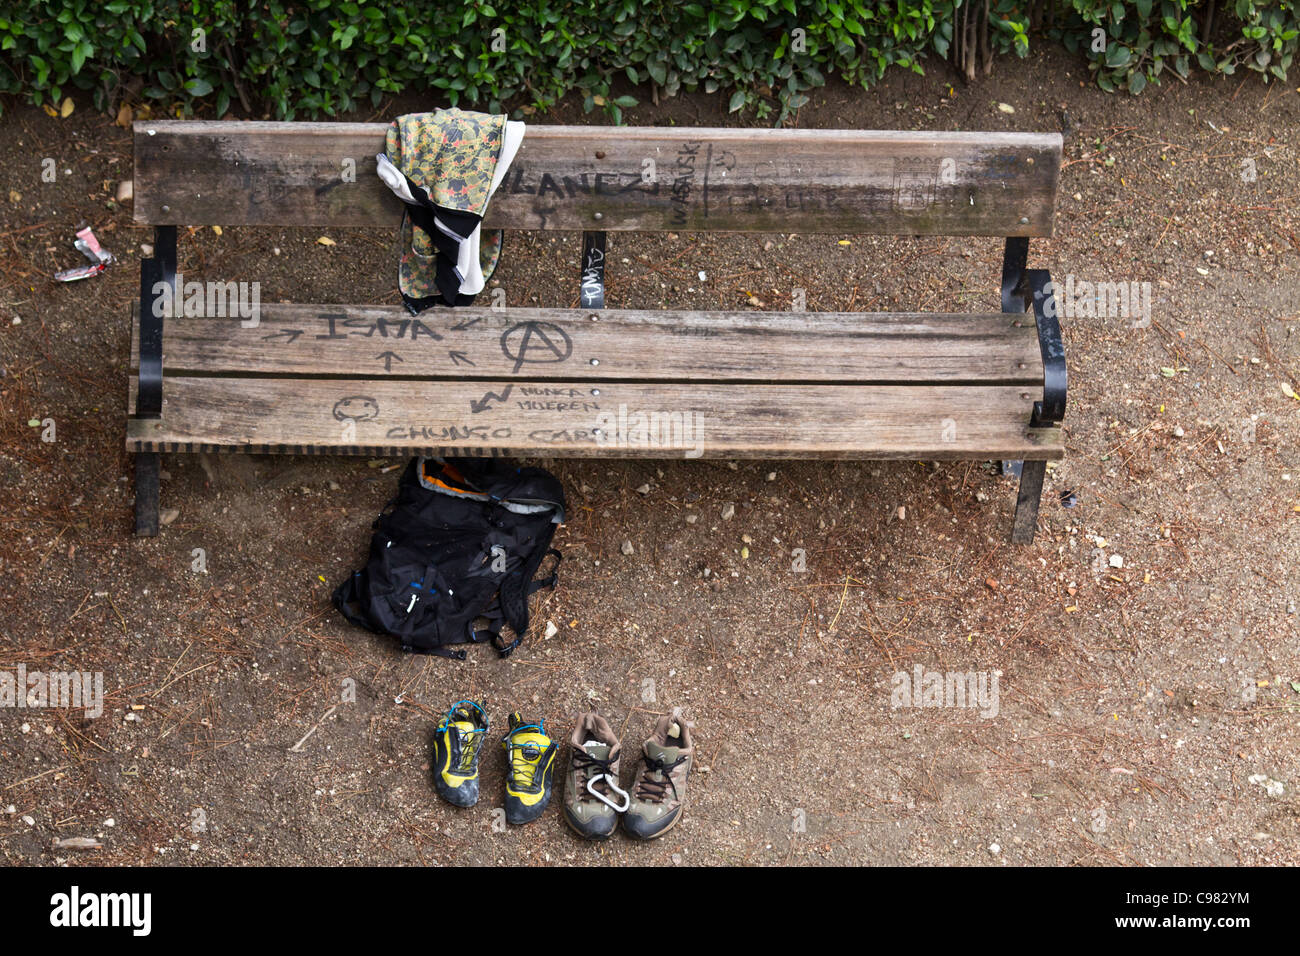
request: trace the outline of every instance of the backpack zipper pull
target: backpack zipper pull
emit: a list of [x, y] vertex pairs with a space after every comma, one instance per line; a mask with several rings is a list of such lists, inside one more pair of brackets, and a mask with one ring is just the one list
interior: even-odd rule
[[411, 599], [405, 612], [409, 615], [413, 609], [414, 605], [418, 599], [418, 594], [412, 594]]

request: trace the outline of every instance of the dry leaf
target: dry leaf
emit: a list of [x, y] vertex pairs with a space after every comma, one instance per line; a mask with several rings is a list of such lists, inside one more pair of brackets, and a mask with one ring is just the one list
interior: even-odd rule
[[61, 117], [65, 118], [71, 115], [74, 110], [74, 103], [71, 97], [67, 97], [63, 102], [60, 111]]
[[1007, 114], [1015, 114], [1015, 108], [1009, 104], [1004, 102], [999, 102], [997, 105], [998, 110]]
[[322, 236], [317, 239], [317, 243], [322, 245], [329, 246], [335, 246], [336, 242], [332, 239], [326, 236]]
[[124, 103], [119, 108], [115, 120], [115, 124], [123, 128], [129, 128], [132, 122], [133, 116], [131, 107]]
[[59, 114], [55, 108], [48, 104], [43, 104], [43, 109], [50, 117], [57, 118]]
[[214, 225], [212, 228], [213, 232], [218, 236], [221, 236], [223, 233], [222, 227]]

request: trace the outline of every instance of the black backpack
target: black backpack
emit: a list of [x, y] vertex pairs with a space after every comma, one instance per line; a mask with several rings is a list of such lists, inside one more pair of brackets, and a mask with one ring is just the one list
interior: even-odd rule
[[[529, 625], [528, 597], [542, 587], [554, 587], [561, 553], [549, 547], [556, 527], [565, 519], [565, 496], [557, 478], [541, 468], [519, 468], [499, 459], [416, 459], [412, 460], [401, 477], [397, 496], [389, 502], [375, 521], [368, 562], [334, 591], [333, 603], [348, 620], [371, 631], [398, 636], [405, 651], [465, 659], [465, 652], [448, 650], [448, 646], [490, 640], [504, 659], [521, 643]], [[547, 554], [556, 557], [550, 577], [533, 580]], [[506, 645], [500, 633], [504, 623], [514, 632], [514, 641]], [[486, 626], [474, 629], [480, 619]]]

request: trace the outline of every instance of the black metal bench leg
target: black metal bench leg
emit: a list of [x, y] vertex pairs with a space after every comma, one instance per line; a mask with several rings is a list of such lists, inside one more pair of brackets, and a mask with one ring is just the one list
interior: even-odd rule
[[135, 533], [139, 536], [157, 536], [159, 529], [159, 477], [160, 467], [159, 454], [155, 452], [144, 452], [135, 454]]
[[[163, 405], [162, 384], [163, 365], [162, 344], [166, 304], [157, 288], [161, 284], [171, 285], [172, 314], [175, 314], [177, 274], [177, 227], [169, 225], [155, 227], [155, 256], [141, 260], [139, 328], [139, 368], [135, 418], [160, 419]], [[159, 454], [155, 452], [140, 452], [135, 454], [135, 531], [138, 536], [156, 536], [159, 531]]]
[[584, 232], [580, 300], [581, 308], [601, 309], [605, 308], [605, 282], [606, 236], [605, 232]]
[[1025, 460], [1023, 464], [1014, 518], [1011, 542], [1015, 544], [1031, 544], [1035, 536], [1038, 513], [1047, 464], [1046, 460]]

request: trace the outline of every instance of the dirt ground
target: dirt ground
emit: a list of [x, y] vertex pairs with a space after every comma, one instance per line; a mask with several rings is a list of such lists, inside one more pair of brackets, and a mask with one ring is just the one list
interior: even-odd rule
[[[1031, 263], [1080, 280], [1152, 283], [1152, 324], [1081, 316], [1064, 321], [1070, 373], [1066, 460], [1049, 472], [1037, 542], [1024, 548], [1007, 544], [1016, 485], [986, 464], [547, 460], [568, 490], [572, 516], [555, 541], [565, 554], [559, 591], [535, 598], [531, 639], [506, 663], [479, 647], [463, 662], [400, 655], [391, 642], [350, 628], [329, 605], [330, 590], [363, 559], [371, 522], [399, 475], [365, 459], [163, 455], [162, 505], [179, 513], [155, 540], [131, 536], [132, 462], [123, 449], [131, 303], [145, 231], [112, 196], [131, 169], [130, 134], [82, 104], [65, 120], [7, 102], [0, 124], [0, 409], [0, 669], [102, 671], [107, 703], [98, 720], [64, 710], [0, 710], [0, 858], [9, 864], [582, 863], [718, 864], [1245, 865], [1300, 863], [1299, 401], [1300, 383], [1300, 95], [1252, 76], [1167, 83], [1136, 98], [1099, 93], [1076, 58], [1046, 50], [966, 87], [937, 64], [923, 77], [897, 72], [868, 94], [833, 84], [797, 117], [801, 127], [1063, 131], [1066, 152], [1054, 239], [1032, 243]], [[680, 704], [696, 722], [698, 753], [684, 823], [654, 843], [583, 844], [552, 809], [538, 824], [494, 832], [504, 759], [488, 750], [480, 807], [457, 811], [435, 798], [427, 766], [435, 716], [459, 697], [487, 697], [495, 729], [517, 708], [566, 738], [578, 711], [596, 704], [635, 754], [656, 714]], [[737, 237], [610, 235], [609, 302], [633, 307], [746, 308], [749, 297], [780, 304], [803, 286], [809, 310], [997, 310], [1000, 242], [793, 235]], [[180, 237], [186, 278], [260, 279], [264, 301], [393, 302], [391, 232], [338, 230], [327, 248], [313, 231], [228, 228]], [[510, 305], [576, 306], [578, 237], [515, 233], [498, 277]], [[917, 669], [997, 676], [998, 710], [891, 706], [894, 674]], [[738, 125], [722, 98], [697, 95], [628, 111], [631, 124]], [[49, 276], [82, 260], [70, 242], [83, 219], [123, 261], [94, 280], [61, 286]], [[97, 837], [103, 848], [77, 854], [51, 845], [65, 837]], [[570, 103], [535, 122], [592, 122]], [[405, 100], [366, 120], [437, 104]]]

